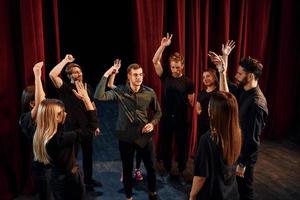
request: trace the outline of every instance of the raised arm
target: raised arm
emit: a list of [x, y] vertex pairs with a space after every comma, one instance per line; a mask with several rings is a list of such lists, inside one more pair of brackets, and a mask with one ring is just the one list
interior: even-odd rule
[[116, 86], [114, 84], [115, 77], [117, 73], [118, 73], [121, 66], [121, 60], [117, 59], [114, 61], [114, 65], [116, 69], [116, 71], [109, 76], [109, 80], [108, 81], [107, 86], [112, 89], [116, 88]]
[[235, 42], [232, 40], [228, 40], [226, 44], [224, 44], [226, 45], [222, 44], [222, 57], [226, 66], [228, 66], [228, 57], [231, 52], [234, 47], [235, 49]]
[[71, 54], [67, 54], [63, 60], [59, 63], [50, 71], [49, 76], [53, 83], [56, 88], [60, 88], [62, 86], [63, 82], [63, 81], [60, 76], [62, 70], [66, 64], [74, 61], [75, 59]]
[[33, 68], [34, 75], [35, 79], [35, 104], [32, 110], [31, 111], [31, 115], [32, 119], [35, 119], [37, 114], [38, 107], [41, 101], [43, 101], [45, 98], [45, 93], [43, 89], [41, 78], [41, 71], [43, 64], [43, 62], [37, 62]]
[[83, 83], [80, 81], [75, 81], [76, 90], [73, 89], [73, 92], [77, 98], [81, 99], [83, 101], [86, 108], [86, 110], [95, 110], [95, 108], [90, 99], [87, 91], [87, 86], [86, 82], [83, 86]]
[[219, 84], [219, 90], [222, 91], [229, 92], [229, 90], [227, 80], [227, 63], [226, 65], [222, 57], [223, 56], [218, 55], [215, 53], [211, 51], [209, 51], [209, 54], [208, 54], [211, 60], [216, 66], [218, 70], [220, 79]]
[[169, 33], [167, 33], [167, 36], [162, 38], [161, 43], [161, 44], [154, 55], [153, 59], [152, 60], [156, 73], [159, 77], [163, 74], [163, 68], [160, 61], [162, 56], [162, 54], [166, 47], [170, 45], [173, 34], [169, 35]]

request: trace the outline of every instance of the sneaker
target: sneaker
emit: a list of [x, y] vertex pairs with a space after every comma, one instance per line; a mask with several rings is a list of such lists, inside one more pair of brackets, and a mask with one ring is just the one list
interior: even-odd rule
[[142, 173], [141, 173], [140, 169], [135, 169], [135, 177], [136, 181], [142, 181], [143, 179]]
[[152, 194], [149, 193], [149, 200], [159, 200], [159, 198], [156, 192]]

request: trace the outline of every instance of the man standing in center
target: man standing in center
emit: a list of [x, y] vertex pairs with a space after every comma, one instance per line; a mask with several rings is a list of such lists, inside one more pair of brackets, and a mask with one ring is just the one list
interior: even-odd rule
[[182, 173], [185, 169], [187, 160], [188, 128], [188, 107], [194, 105], [194, 84], [190, 79], [183, 74], [184, 68], [184, 60], [183, 56], [176, 52], [169, 57], [170, 70], [164, 69], [160, 61], [165, 48], [171, 44], [172, 35], [167, 34], [167, 37], [162, 38], [160, 46], [157, 50], [153, 58], [153, 62], [156, 73], [162, 82], [163, 86], [163, 114], [161, 122], [161, 130], [159, 135], [157, 159], [163, 161], [165, 170], [169, 173], [172, 167], [172, 156], [173, 158], [172, 147], [173, 135], [175, 136], [175, 140], [177, 147], [177, 158], [179, 175], [182, 177]]
[[144, 76], [142, 67], [138, 64], [132, 64], [127, 67], [127, 75], [128, 81], [126, 85], [118, 86], [111, 90], [105, 92], [105, 88], [107, 84], [108, 77], [117, 72], [120, 67], [120, 61], [116, 60], [113, 66], [105, 72], [98, 85], [94, 97], [99, 100], [102, 101], [114, 100], [118, 102], [119, 109], [116, 127], [116, 132], [119, 142], [119, 149], [121, 157], [123, 170], [123, 182], [127, 200], [132, 200], [132, 174], [135, 151], [139, 151], [145, 167], [147, 171], [147, 178], [149, 194], [149, 200], [157, 200], [158, 196], [156, 192], [156, 178], [153, 157], [153, 143], [152, 138], [154, 126], [157, 124], [161, 116], [161, 110], [154, 90], [141, 84]]

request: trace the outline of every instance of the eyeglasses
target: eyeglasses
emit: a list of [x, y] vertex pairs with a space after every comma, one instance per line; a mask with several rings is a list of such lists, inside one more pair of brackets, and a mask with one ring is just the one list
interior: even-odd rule
[[130, 74], [135, 77], [141, 76], [139, 77], [142, 77], [146, 74], [142, 73], [138, 74], [139, 73], [132, 73], [134, 74]]

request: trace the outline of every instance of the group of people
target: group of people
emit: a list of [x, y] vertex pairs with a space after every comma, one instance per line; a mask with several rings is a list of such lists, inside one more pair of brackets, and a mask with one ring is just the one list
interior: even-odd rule
[[[99, 135], [100, 131], [94, 99], [105, 101], [115, 100], [118, 104], [118, 116], [116, 126], [116, 133], [122, 165], [122, 177], [126, 198], [129, 200], [133, 199], [132, 187], [133, 189], [132, 174], [136, 157], [135, 175], [138, 181], [144, 179], [139, 169], [142, 160], [147, 172], [148, 194], [150, 200], [159, 199], [156, 189], [156, 183], [155, 160], [153, 142], [154, 127], [160, 122], [160, 128], [156, 156], [157, 162], [161, 162], [167, 175], [172, 176], [173, 157], [177, 159], [179, 175], [181, 178], [188, 158], [188, 110], [194, 107], [199, 116], [198, 121], [198, 150], [194, 160], [194, 176], [189, 199], [253, 199], [253, 171], [256, 162], [261, 132], [265, 124], [268, 113], [266, 100], [259, 88], [258, 81], [262, 73], [262, 63], [250, 57], [242, 59], [236, 77], [238, 86], [228, 82], [227, 77], [228, 56], [235, 46], [234, 42], [230, 41], [223, 45], [221, 56], [209, 51], [209, 55], [217, 70], [209, 68], [203, 72], [203, 82], [205, 89], [199, 92], [196, 103], [194, 84], [184, 73], [184, 59], [182, 55], [176, 52], [169, 57], [169, 68], [163, 67], [161, 60], [165, 48], [171, 44], [172, 36], [168, 34], [163, 39], [152, 60], [155, 71], [162, 83], [163, 89], [162, 110], [158, 101], [155, 91], [143, 84], [144, 71], [141, 65], [136, 63], [130, 64], [127, 68], [127, 83], [115, 86], [114, 80], [121, 67], [121, 60], [116, 59], [113, 66], [104, 73], [93, 96], [91, 88], [84, 82], [81, 67], [72, 61], [76, 60], [69, 54], [58, 64], [51, 71], [49, 75], [59, 93], [60, 99], [46, 99], [41, 80], [41, 70], [43, 62], [37, 63], [33, 69], [35, 77], [35, 85], [25, 89], [22, 98], [23, 111], [20, 120], [21, 129], [28, 137], [32, 144], [34, 153], [33, 164], [34, 179], [38, 187], [39, 199], [47, 199], [52, 196], [56, 199], [84, 199], [85, 191], [103, 185], [100, 181], [92, 180], [92, 143], [93, 135]], [[79, 143], [83, 154], [83, 176], [76, 161]], [[64, 67], [70, 83], [64, 82], [60, 75]], [[173, 136], [177, 148], [175, 157], [173, 149]]]

